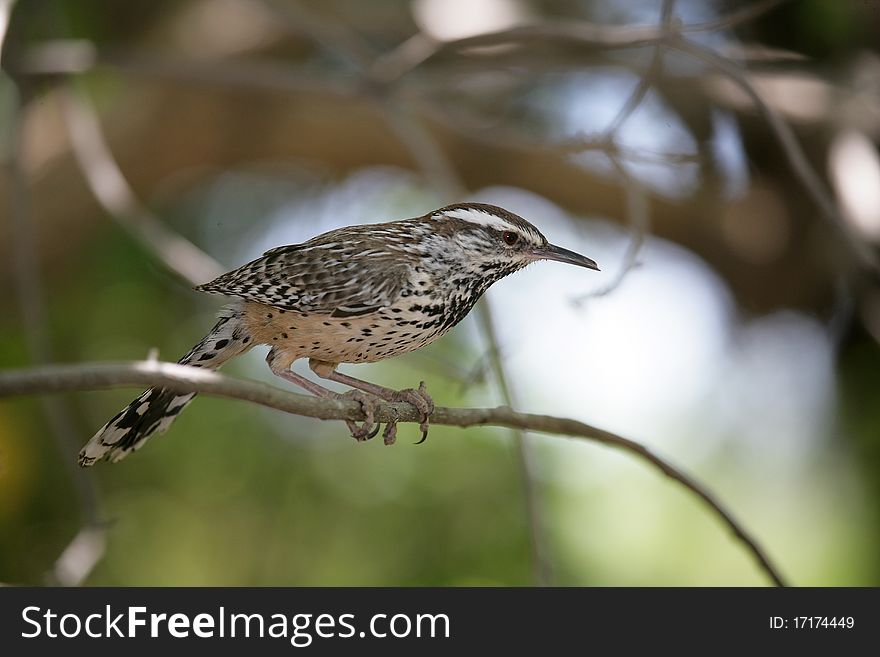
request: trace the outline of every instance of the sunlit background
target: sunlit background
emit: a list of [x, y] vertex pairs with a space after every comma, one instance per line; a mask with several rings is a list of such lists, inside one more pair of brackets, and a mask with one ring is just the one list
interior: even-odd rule
[[[0, 88], [7, 123], [21, 128], [18, 155], [12, 129], [2, 141], [7, 174], [20, 167], [28, 195], [16, 201], [14, 175], [1, 181], [0, 363], [4, 369], [46, 361], [70, 363], [144, 358], [155, 347], [163, 360], [175, 360], [204, 335], [222, 301], [196, 293], [145, 245], [140, 225], [165, 225], [231, 269], [280, 244], [296, 243], [335, 227], [417, 216], [463, 196], [500, 205], [531, 220], [554, 242], [595, 258], [602, 273], [539, 263], [497, 284], [487, 295], [504, 370], [517, 410], [575, 418], [641, 442], [697, 477], [750, 529], [792, 584], [880, 585], [880, 279], [856, 252], [875, 254], [880, 237], [880, 3], [793, 0], [734, 25], [687, 35], [730, 61], [793, 132], [844, 223], [831, 222], [793, 171], [776, 134], [737, 83], [699, 58], [651, 47], [605, 50], [548, 39], [447, 50], [450, 41], [534, 24], [658, 25], [661, 0], [330, 0], [186, 0], [182, 1], [22, 0], [12, 4]], [[342, 423], [299, 418], [240, 402], [200, 397], [164, 435], [124, 462], [80, 472], [72, 468], [77, 447], [139, 391], [125, 389], [5, 400], [0, 405], [0, 582], [141, 585], [760, 585], [769, 581], [716, 517], [690, 493], [625, 453], [561, 436], [527, 435], [535, 472], [525, 482], [510, 430], [435, 426], [422, 446], [415, 425], [402, 425], [397, 446], [353, 442]], [[397, 389], [425, 381], [442, 406], [490, 406], [506, 403], [491, 367], [492, 343], [474, 314], [440, 342], [402, 358], [342, 370]], [[709, 23], [754, 3], [677, 0], [672, 15], [686, 25]], [[287, 386], [268, 371], [261, 347], [225, 367], [225, 373]], [[651, 82], [630, 112], [621, 113], [645, 79]], [[526, 512], [526, 489], [538, 500], [537, 519]], [[544, 569], [535, 567], [534, 533], [543, 547]]]

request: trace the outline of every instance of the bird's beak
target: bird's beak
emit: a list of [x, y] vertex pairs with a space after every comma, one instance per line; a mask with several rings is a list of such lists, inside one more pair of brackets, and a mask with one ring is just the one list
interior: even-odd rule
[[553, 245], [546, 245], [548, 246], [532, 250], [531, 255], [536, 259], [551, 260], [575, 265], [599, 271], [599, 268], [596, 262], [589, 258], [564, 248]]

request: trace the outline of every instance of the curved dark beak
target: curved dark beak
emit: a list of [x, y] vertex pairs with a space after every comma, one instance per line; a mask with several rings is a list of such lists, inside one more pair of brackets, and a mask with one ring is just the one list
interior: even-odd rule
[[532, 254], [535, 259], [551, 260], [575, 265], [599, 271], [599, 268], [596, 262], [589, 258], [564, 248], [552, 244], [532, 250]]

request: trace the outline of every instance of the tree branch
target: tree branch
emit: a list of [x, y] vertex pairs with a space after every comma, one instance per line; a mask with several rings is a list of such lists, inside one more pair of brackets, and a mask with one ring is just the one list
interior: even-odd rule
[[[182, 365], [153, 361], [135, 361], [112, 363], [85, 363], [73, 365], [53, 365], [0, 371], [0, 397], [53, 392], [95, 390], [135, 385], [154, 385], [180, 392], [197, 392], [214, 396], [247, 401], [297, 415], [328, 420], [364, 420], [360, 403], [353, 401], [315, 398], [286, 391], [264, 383], [233, 378], [216, 372]], [[786, 586], [785, 581], [758, 543], [709, 490], [681, 470], [639, 443], [615, 434], [572, 419], [516, 412], [508, 407], [489, 409], [440, 408], [435, 409], [431, 419], [433, 424], [465, 428], [473, 426], [493, 426], [580, 438], [624, 450], [636, 456], [691, 491], [713, 511], [752, 555], [758, 565], [777, 586]], [[420, 412], [406, 402], [380, 404], [374, 417], [379, 423], [395, 419], [405, 422], [419, 422]]]
[[85, 99], [68, 85], [62, 91], [64, 115], [70, 136], [72, 149], [89, 186], [98, 201], [111, 217], [143, 245], [170, 270], [194, 286], [217, 277], [226, 271], [218, 262], [188, 240], [169, 228], [140, 202], [113, 156], [103, 136], [97, 115]]
[[703, 62], [729, 79], [746, 93], [769, 126], [786, 158], [795, 177], [821, 211], [822, 215], [840, 235], [843, 242], [861, 264], [876, 271], [880, 269], [880, 259], [869, 244], [860, 238], [841, 213], [836, 202], [828, 191], [819, 175], [809, 161], [792, 129], [777, 111], [765, 102], [750, 81], [742, 68], [709, 48], [679, 36], [670, 36], [667, 46]]
[[[571, 44], [597, 50], [619, 50], [660, 44], [669, 39], [671, 26], [667, 19], [672, 10], [663, 6], [661, 23], [657, 25], [608, 25], [591, 23], [586, 21], [547, 21], [443, 42], [421, 39], [416, 48], [409, 40], [382, 56], [377, 64], [378, 77], [388, 84], [442, 54], [475, 48], [513, 43], [538, 43]], [[709, 32], [732, 28], [752, 20], [782, 4], [788, 0], [763, 0], [709, 22], [678, 26], [681, 32]]]

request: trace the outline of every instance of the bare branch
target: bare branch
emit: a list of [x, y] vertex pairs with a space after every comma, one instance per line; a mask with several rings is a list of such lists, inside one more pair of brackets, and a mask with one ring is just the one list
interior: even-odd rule
[[641, 148], [632, 148], [610, 140], [605, 134], [596, 136], [582, 135], [556, 142], [548, 143], [527, 136], [515, 130], [494, 126], [490, 128], [472, 124], [464, 114], [450, 112], [448, 108], [421, 102], [418, 107], [419, 112], [431, 120], [473, 142], [495, 147], [514, 147], [525, 150], [550, 150], [566, 154], [578, 154], [588, 151], [595, 151], [630, 162], [652, 164], [700, 164], [702, 159], [698, 153], [689, 153], [658, 151]]
[[[264, 383], [233, 378], [210, 370], [156, 361], [136, 361], [113, 363], [83, 363], [75, 365], [56, 365], [0, 371], [0, 397], [53, 392], [95, 390], [133, 385], [158, 386], [182, 393], [195, 392], [232, 399], [247, 401], [293, 414], [327, 420], [364, 420], [359, 402], [311, 397], [286, 391]], [[580, 438], [628, 451], [687, 488], [711, 508], [754, 557], [760, 567], [777, 586], [785, 586], [785, 582], [755, 539], [707, 489], [681, 470], [639, 443], [615, 434], [572, 419], [516, 412], [507, 406], [490, 409], [436, 408], [431, 420], [433, 424], [465, 428], [473, 426], [493, 426]], [[407, 403], [379, 404], [375, 417], [378, 423], [396, 419], [402, 422], [420, 422], [420, 411]]]
[[740, 25], [772, 9], [786, 0], [763, 0], [753, 5], [737, 11], [713, 21], [689, 26], [676, 26], [665, 19], [671, 16], [671, 9], [663, 8], [661, 25], [604, 25], [581, 21], [546, 21], [444, 42], [433, 42], [433, 48], [428, 52], [429, 44], [421, 43], [418, 48], [414, 48], [406, 42], [383, 58], [382, 67], [389, 81], [405, 75], [442, 54], [480, 47], [517, 43], [535, 43], [572, 44], [580, 47], [598, 50], [626, 49], [660, 44], [678, 32], [700, 32], [715, 31]]
[[62, 93], [63, 105], [74, 154], [94, 195], [111, 217], [138, 240], [170, 270], [193, 285], [203, 283], [222, 274], [226, 270], [203, 251], [174, 231], [168, 228], [139, 201], [124, 176], [102, 135], [97, 116], [84, 99], [68, 86]]
[[339, 22], [325, 19], [315, 12], [308, 10], [298, 3], [287, 0], [260, 0], [260, 3], [280, 19], [282, 24], [292, 32], [305, 34], [331, 55], [343, 56], [356, 66], [363, 67], [369, 64], [375, 56], [375, 52], [368, 42], [353, 30], [348, 29]]
[[639, 181], [633, 178], [613, 153], [607, 155], [624, 183], [626, 195], [626, 211], [632, 235], [621, 265], [614, 277], [605, 285], [600, 288], [575, 297], [571, 300], [576, 306], [580, 306], [589, 299], [605, 296], [611, 293], [619, 287], [628, 273], [638, 266], [638, 255], [644, 243], [650, 227], [650, 214], [647, 194]]
[[64, 550], [57, 560], [52, 571], [47, 577], [49, 585], [74, 586], [80, 586], [85, 580], [104, 555], [106, 548], [106, 530], [101, 526], [87, 526], [80, 530]]
[[[611, 141], [615, 134], [642, 103], [648, 92], [661, 72], [663, 61], [663, 47], [662, 43], [655, 47], [649, 69], [640, 79], [638, 84], [632, 93], [603, 133], [602, 140]], [[661, 10], [660, 23], [661, 27], [668, 29], [671, 25], [675, 0], [664, 0]]]
[[[623, 263], [612, 280], [600, 289], [573, 298], [574, 305], [581, 305], [589, 298], [608, 295], [620, 285], [628, 273], [637, 266], [637, 256], [645, 240], [649, 227], [649, 213], [647, 197], [643, 186], [624, 167], [615, 151], [615, 136], [622, 127], [644, 100], [648, 92], [662, 72], [664, 48], [662, 43], [655, 46], [650, 67], [640, 79], [636, 87], [597, 141], [600, 145], [605, 144], [604, 152], [623, 181], [626, 194], [626, 212], [632, 232], [632, 238], [623, 259]], [[660, 14], [660, 25], [667, 28], [672, 25], [675, 0], [664, 0]]]
[[658, 44], [667, 38], [667, 30], [653, 26], [624, 26], [600, 25], [581, 21], [574, 23], [567, 21], [547, 21], [443, 42], [422, 40], [416, 49], [406, 42], [379, 60], [381, 78], [387, 83], [392, 83], [443, 54], [490, 46], [539, 43], [559, 45], [571, 45], [598, 50], [626, 49]]
[[[530, 530], [530, 539], [536, 582], [544, 587], [552, 584], [554, 569], [546, 534], [546, 525], [544, 517], [542, 496], [538, 483], [538, 466], [534, 450], [523, 430], [514, 430], [514, 441], [521, 478], [523, 482], [523, 491], [527, 517]], [[477, 314], [481, 330], [488, 344], [488, 360], [503, 400], [508, 407], [518, 405], [512, 388], [508, 383], [508, 378], [501, 355], [491, 307], [487, 300], [482, 300], [477, 310]]]
[[838, 206], [826, 189], [823, 182], [808, 160], [791, 128], [778, 112], [764, 102], [741, 68], [708, 48], [683, 38], [675, 37], [669, 39], [668, 46], [701, 60], [727, 77], [743, 90], [750, 98], [759, 112], [767, 122], [778, 141], [796, 177], [830, 224], [841, 236], [846, 245], [862, 264], [874, 269], [880, 269], [880, 261], [876, 252], [863, 240], [859, 237], [839, 211]]
[[391, 128], [408, 151], [418, 167], [423, 173], [426, 182], [434, 188], [441, 198], [448, 199], [462, 198], [465, 193], [464, 185], [454, 167], [423, 123], [412, 112], [408, 110], [401, 100], [393, 99], [383, 99], [381, 103], [387, 125]]
[[[419, 31], [395, 48], [377, 58], [370, 70], [371, 77], [386, 84], [398, 79], [443, 52], [488, 44], [464, 40], [439, 42]], [[580, 45], [589, 45], [598, 49], [616, 49], [642, 46], [660, 42], [665, 38], [672, 17], [673, 1], [661, 7], [661, 26], [619, 26], [578, 23], [584, 29], [577, 40]], [[709, 22], [680, 26], [682, 32], [708, 32], [732, 28], [752, 20], [782, 4], [788, 0], [762, 0], [751, 5]], [[516, 40], [545, 40], [540, 31], [535, 32], [517, 28], [520, 32]], [[506, 41], [508, 37], [500, 36], [511, 31], [478, 35], [493, 41], [490, 45]]]
[[374, 61], [369, 70], [370, 77], [381, 84], [388, 84], [403, 77], [407, 71], [414, 69], [434, 54], [439, 44], [436, 40], [420, 31], [404, 41], [395, 48], [377, 57]]

